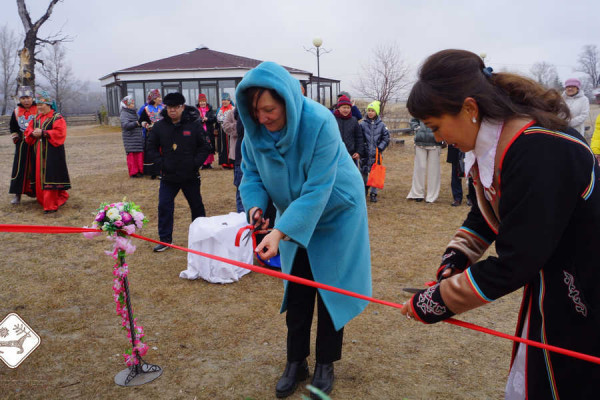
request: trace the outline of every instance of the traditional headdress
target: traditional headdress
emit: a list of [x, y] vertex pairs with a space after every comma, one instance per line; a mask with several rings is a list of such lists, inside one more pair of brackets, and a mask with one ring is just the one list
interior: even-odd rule
[[134, 101], [134, 99], [131, 95], [127, 95], [129, 96], [124, 97], [121, 102], [121, 104], [120, 102], [121, 108], [128, 108], [130, 104]]
[[154, 89], [150, 91], [149, 92], [147, 96], [148, 103], [149, 103], [153, 102], [156, 98], [161, 97], [160, 91], [158, 89]]
[[35, 96], [35, 100], [37, 104], [45, 104], [50, 105], [52, 109], [56, 111], [57, 109], [55, 100], [52, 98], [48, 92], [44, 90], [41, 90], [37, 92]]
[[29, 86], [20, 86], [17, 91], [17, 98], [28, 97], [34, 97], [34, 93], [31, 87]]

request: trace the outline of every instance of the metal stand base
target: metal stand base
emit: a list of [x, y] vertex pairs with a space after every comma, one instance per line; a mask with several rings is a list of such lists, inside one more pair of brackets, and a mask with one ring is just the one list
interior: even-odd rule
[[117, 385], [128, 387], [142, 385], [150, 382], [156, 379], [164, 372], [160, 366], [146, 363], [142, 359], [139, 365], [134, 365], [121, 371], [115, 376], [114, 380]]

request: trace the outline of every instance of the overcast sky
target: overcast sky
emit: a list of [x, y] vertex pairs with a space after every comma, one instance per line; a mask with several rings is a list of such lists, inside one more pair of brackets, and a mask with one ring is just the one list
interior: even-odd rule
[[[406, 62], [416, 70], [424, 58], [436, 51], [447, 48], [460, 48], [487, 54], [486, 63], [498, 71], [503, 68], [526, 74], [535, 62], [545, 61], [555, 65], [562, 80], [583, 74], [573, 71], [583, 46], [591, 43], [600, 46], [598, 30], [600, 14], [600, 0], [383, 0], [375, 1], [335, 0], [251, 0], [198, 1], [164, 0], [65, 0], [56, 5], [51, 18], [41, 29], [42, 37], [61, 31], [74, 39], [65, 45], [73, 70], [79, 79], [97, 82], [98, 78], [117, 70], [189, 51], [203, 45], [215, 50], [261, 60], [267, 60], [316, 73], [316, 57], [305, 51], [316, 37], [323, 38], [322, 48], [332, 51], [321, 56], [321, 76], [342, 80], [341, 88], [352, 92], [354, 82], [359, 79], [361, 66], [371, 61], [373, 47], [397, 43]], [[24, 32], [14, 0], [2, 0], [1, 25], [7, 24], [18, 33]], [[37, 20], [47, 8], [49, 0], [26, 0], [33, 21]]]

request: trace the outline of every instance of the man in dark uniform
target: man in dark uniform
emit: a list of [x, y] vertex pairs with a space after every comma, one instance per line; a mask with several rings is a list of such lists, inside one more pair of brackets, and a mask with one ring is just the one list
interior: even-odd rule
[[[200, 180], [199, 169], [205, 161], [210, 151], [210, 146], [207, 141], [198, 110], [194, 107], [185, 105], [185, 97], [180, 93], [171, 93], [165, 96], [164, 101], [166, 108], [162, 111], [163, 119], [155, 123], [149, 139], [148, 151], [151, 160], [161, 167], [161, 180], [159, 192], [158, 217], [158, 231], [161, 242], [172, 243], [174, 200], [179, 191], [182, 190], [190, 207], [192, 220], [206, 215], [200, 191]], [[154, 247], [154, 252], [160, 252], [170, 248], [160, 244]]]

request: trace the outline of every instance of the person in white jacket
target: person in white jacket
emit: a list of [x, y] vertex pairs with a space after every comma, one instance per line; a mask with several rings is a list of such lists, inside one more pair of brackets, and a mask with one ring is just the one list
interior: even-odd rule
[[584, 123], [589, 115], [589, 100], [580, 89], [581, 83], [577, 78], [570, 78], [565, 81], [565, 89], [563, 96], [569, 108], [571, 115], [569, 126], [575, 129], [587, 140], [585, 137], [585, 130]]

